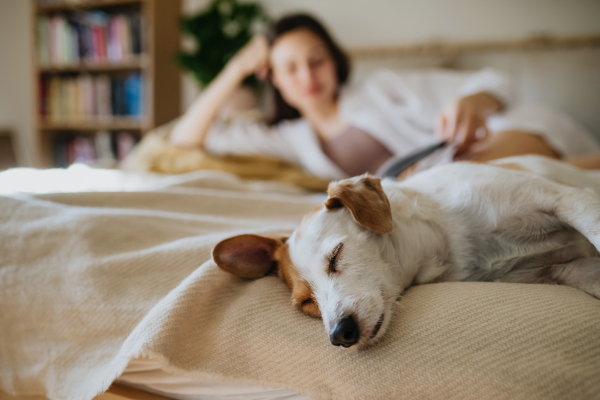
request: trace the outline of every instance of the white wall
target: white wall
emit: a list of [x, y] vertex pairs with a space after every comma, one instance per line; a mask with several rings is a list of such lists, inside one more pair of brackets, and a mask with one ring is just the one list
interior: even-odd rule
[[[259, 0], [274, 18], [295, 11], [309, 11], [326, 23], [340, 43], [347, 47], [387, 46], [435, 40], [462, 41], [512, 39], [541, 34], [576, 35], [600, 32], [600, 1], [596, 0]], [[208, 0], [184, 0], [184, 11], [194, 12], [208, 4]]]
[[18, 141], [16, 145], [18, 149], [17, 154], [18, 161], [24, 165], [33, 165], [34, 161], [32, 151], [34, 138], [33, 133], [34, 125], [33, 120], [34, 110], [33, 106], [34, 96], [32, 56], [32, 31], [30, 15], [31, 9], [31, 3], [27, 0], [0, 0], [0, 126], [9, 128], [15, 133]]

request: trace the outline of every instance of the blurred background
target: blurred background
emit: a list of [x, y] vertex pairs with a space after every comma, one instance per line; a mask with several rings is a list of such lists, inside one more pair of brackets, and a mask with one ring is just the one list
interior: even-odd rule
[[[262, 0], [237, 2], [200, 0], [0, 0], [0, 170], [14, 165], [42, 167], [67, 166], [76, 159], [109, 166], [126, 155], [145, 133], [176, 118], [197, 95], [212, 72], [255, 31], [260, 31], [268, 19], [299, 11], [309, 12], [325, 23], [338, 41], [347, 49], [354, 61], [354, 74], [360, 74], [374, 68], [433, 68], [474, 69], [490, 66], [509, 73], [517, 80], [521, 98], [538, 101], [568, 112], [600, 139], [600, 0], [422, 0], [417, 2], [405, 0]], [[210, 7], [218, 13], [209, 15]]]

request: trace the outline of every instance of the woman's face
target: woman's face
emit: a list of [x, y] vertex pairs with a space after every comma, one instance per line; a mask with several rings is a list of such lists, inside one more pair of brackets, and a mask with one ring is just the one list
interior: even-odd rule
[[329, 104], [335, 101], [338, 86], [338, 82], [335, 63], [325, 44], [317, 35], [306, 29], [297, 29], [286, 33], [275, 41], [270, 52], [270, 60], [272, 75], [272, 82], [280, 92], [284, 100], [290, 105], [300, 111]]

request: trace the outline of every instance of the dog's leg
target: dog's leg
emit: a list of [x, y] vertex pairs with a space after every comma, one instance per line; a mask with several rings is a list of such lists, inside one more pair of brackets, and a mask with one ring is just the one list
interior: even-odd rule
[[570, 286], [581, 290], [595, 297], [600, 299], [600, 258], [596, 257], [584, 257], [566, 263], [541, 266], [530, 268], [515, 269], [500, 279], [501, 282], [518, 283], [545, 284], [556, 284]]
[[600, 197], [590, 190], [574, 188], [563, 188], [558, 194], [554, 190], [546, 193], [539, 193], [544, 197], [542, 201], [547, 207], [545, 211], [550, 214], [554, 214], [558, 219], [574, 228], [587, 238], [586, 239], [593, 244], [597, 251], [600, 252]]
[[577, 288], [599, 299], [600, 299], [600, 258], [582, 258], [563, 265], [558, 265], [550, 267], [550, 278], [557, 283]]

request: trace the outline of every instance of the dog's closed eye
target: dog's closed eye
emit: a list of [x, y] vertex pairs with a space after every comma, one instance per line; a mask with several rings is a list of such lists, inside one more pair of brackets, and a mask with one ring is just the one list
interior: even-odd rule
[[329, 263], [328, 266], [328, 274], [332, 274], [338, 272], [337, 267], [337, 262], [340, 257], [339, 256], [341, 251], [343, 247], [343, 243], [339, 243], [333, 250], [330, 254], [328, 258]]
[[307, 299], [301, 302], [301, 307], [307, 306], [312, 304], [314, 303], [314, 299], [310, 298]]

